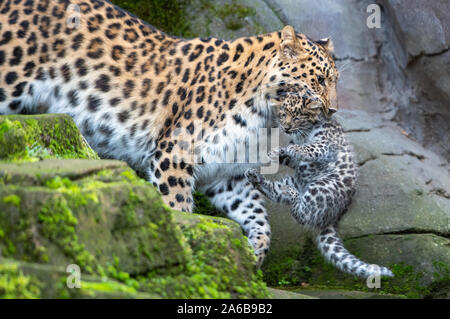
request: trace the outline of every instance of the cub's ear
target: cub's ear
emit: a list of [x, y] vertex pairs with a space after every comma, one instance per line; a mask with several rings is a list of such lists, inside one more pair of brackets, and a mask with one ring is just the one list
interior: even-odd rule
[[281, 31], [281, 38], [280, 47], [282, 55], [287, 58], [298, 58], [303, 52], [302, 46], [300, 42], [297, 38], [296, 32], [293, 27], [288, 25], [284, 27]]
[[335, 53], [334, 52], [334, 46], [332, 41], [330, 37], [326, 37], [328, 38], [324, 38], [317, 41], [316, 43], [320, 45], [325, 49], [331, 54]]

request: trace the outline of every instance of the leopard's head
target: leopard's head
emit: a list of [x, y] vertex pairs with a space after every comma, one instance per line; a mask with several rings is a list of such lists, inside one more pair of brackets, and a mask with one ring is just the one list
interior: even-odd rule
[[[279, 33], [280, 42], [277, 49], [272, 51], [272, 60], [270, 71], [268, 72], [265, 80], [266, 96], [269, 100], [276, 100], [284, 95], [296, 85], [299, 89], [299, 94], [307, 92], [313, 97], [315, 101], [314, 105], [319, 104], [321, 110], [324, 114], [328, 115], [337, 111], [337, 101], [336, 90], [337, 80], [339, 75], [333, 57], [333, 46], [332, 42], [329, 38], [318, 41], [312, 41], [302, 34], [296, 33], [294, 29], [290, 26], [286, 26]], [[307, 106], [302, 103], [299, 105]]]

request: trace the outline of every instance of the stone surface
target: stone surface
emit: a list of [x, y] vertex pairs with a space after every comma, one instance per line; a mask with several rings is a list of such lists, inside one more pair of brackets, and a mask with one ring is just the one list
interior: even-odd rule
[[[450, 101], [450, 84], [447, 80], [450, 76], [450, 52], [447, 51], [443, 53], [433, 56], [425, 56], [421, 57], [411, 64], [408, 70], [412, 80], [415, 84], [415, 90], [426, 97], [431, 101], [436, 97], [440, 100], [446, 101]], [[447, 108], [443, 110], [448, 112], [443, 115], [449, 116], [448, 105]]]
[[[26, 261], [51, 263], [57, 265], [79, 264], [83, 272], [92, 273], [98, 271], [101, 265], [120, 263], [120, 270], [135, 275], [145, 273], [157, 267], [169, 267], [185, 262], [191, 255], [182, 244], [181, 237], [176, 225], [164, 206], [156, 190], [137, 178], [132, 170], [122, 163], [118, 163], [114, 166], [99, 160], [92, 163], [85, 161], [86, 170], [73, 165], [75, 160], [45, 160], [40, 162], [28, 163], [27, 169], [17, 170], [15, 164], [0, 164], [3, 177], [0, 189], [0, 212], [0, 226], [2, 233], [0, 244], [2, 255]], [[43, 174], [31, 183], [27, 177], [34, 173], [39, 174], [39, 167], [45, 167]], [[71, 174], [60, 174], [62, 166], [66, 172], [75, 167]], [[16, 202], [9, 201], [10, 198], [17, 198]], [[51, 174], [52, 167], [57, 169]]]
[[340, 59], [346, 58], [363, 59], [376, 55], [376, 44], [374, 40], [374, 31], [366, 27], [366, 20], [368, 16], [366, 12], [366, 1], [346, 0], [331, 0], [319, 1], [297, 0], [266, 0], [270, 5], [278, 11], [281, 16], [284, 23], [292, 25], [297, 31], [305, 34], [314, 40], [325, 38], [331, 36], [334, 44], [336, 57]]
[[379, 63], [379, 81], [383, 83], [387, 103], [393, 110], [395, 115], [392, 119], [399, 123], [410, 135], [423, 145], [441, 155], [448, 161], [450, 157], [449, 138], [450, 121], [448, 79], [450, 75], [449, 70], [449, 45], [450, 5], [448, 1], [434, 1], [430, 2], [394, 0], [382, 1], [385, 11], [385, 27], [380, 38], [382, 45], [378, 59]]
[[56, 159], [46, 159], [32, 164], [25, 162], [0, 162], [0, 178], [9, 184], [20, 183], [23, 185], [40, 185], [52, 179], [57, 175], [61, 178], [68, 178], [74, 180], [82, 178], [106, 170], [118, 170], [123, 172], [127, 170], [127, 163], [115, 160], [98, 160], [68, 159], [64, 161]]
[[447, 284], [450, 284], [449, 280], [450, 250], [450, 239], [445, 237], [439, 236], [429, 233], [406, 233], [397, 235], [384, 235], [368, 236], [352, 239], [346, 241], [347, 248], [351, 251], [357, 252], [359, 256], [368, 262], [384, 264], [398, 264], [403, 263], [414, 267], [415, 270], [421, 274], [420, 282], [424, 284], [429, 284], [435, 281], [439, 281], [442, 277], [447, 276]]
[[[450, 77], [450, 53], [447, 49], [445, 53], [432, 56], [421, 56], [413, 60], [404, 71], [407, 80], [406, 89], [396, 93], [400, 96], [396, 116], [393, 118], [400, 123], [408, 133], [427, 148], [441, 154], [448, 161], [450, 157], [450, 109], [449, 105], [450, 99], [450, 85], [448, 80]], [[411, 92], [408, 98], [404, 98], [404, 91]]]
[[383, 294], [367, 292], [355, 291], [351, 291], [343, 289], [299, 289], [293, 291], [309, 296], [321, 299], [404, 299], [404, 296], [399, 296], [388, 294]]
[[185, 266], [173, 271], [162, 270], [163, 274], [159, 272], [147, 275], [147, 279], [142, 279], [142, 287], [147, 291], [155, 292], [166, 298], [263, 298], [269, 297], [266, 286], [262, 281], [262, 276], [260, 272], [256, 272], [254, 252], [238, 224], [228, 219], [176, 212], [173, 216], [192, 252], [192, 257]]
[[450, 202], [449, 198], [450, 188], [450, 181], [442, 161], [439, 157], [408, 138], [394, 127], [384, 125], [366, 113], [357, 111], [353, 112], [345, 111], [337, 115], [347, 132], [349, 140], [354, 146], [359, 158], [360, 170], [357, 192], [350, 210], [344, 217], [341, 223], [341, 231], [344, 237], [354, 237], [372, 234], [416, 231], [436, 233], [446, 236], [450, 234]]
[[338, 94], [338, 109], [363, 110], [372, 113], [378, 113], [385, 110], [385, 105], [379, 102], [384, 96], [378, 80], [378, 63], [375, 59], [370, 59], [363, 61], [357, 61], [350, 59], [346, 59], [341, 61], [337, 61], [338, 70], [340, 75], [337, 88]]
[[450, 42], [450, 28], [449, 21], [450, 3], [446, 0], [429, 1], [411, 0], [385, 0], [381, 2], [393, 12], [399, 29], [402, 35], [406, 50], [410, 56], [416, 56], [422, 54], [433, 54], [448, 49]]
[[272, 288], [268, 288], [269, 294], [270, 294], [272, 299], [318, 299], [316, 298], [308, 295], [290, 291], [286, 290]]
[[283, 24], [279, 19], [264, 1], [252, 0], [216, 0], [212, 1], [200, 0], [195, 0], [190, 2], [185, 11], [191, 32], [197, 36], [206, 37], [212, 36], [213, 37], [227, 39], [233, 39], [238, 37], [265, 33], [282, 30]]

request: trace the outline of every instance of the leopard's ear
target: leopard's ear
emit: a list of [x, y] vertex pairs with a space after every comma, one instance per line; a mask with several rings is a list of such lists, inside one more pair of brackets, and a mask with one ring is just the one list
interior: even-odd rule
[[321, 106], [323, 106], [321, 102], [317, 101], [314, 102], [312, 102], [309, 106], [308, 104], [308, 108], [313, 110], [318, 109], [323, 107]]
[[281, 31], [281, 38], [280, 47], [282, 55], [287, 58], [297, 58], [304, 53], [301, 43], [298, 39], [295, 31], [293, 27], [288, 25], [284, 27]]
[[331, 107], [329, 107], [328, 110], [328, 116], [330, 116], [337, 112], [337, 108]]
[[335, 53], [334, 52], [334, 45], [330, 37], [326, 37], [328, 38], [324, 38], [317, 41], [317, 44], [321, 45], [324, 49], [325, 49], [331, 54]]

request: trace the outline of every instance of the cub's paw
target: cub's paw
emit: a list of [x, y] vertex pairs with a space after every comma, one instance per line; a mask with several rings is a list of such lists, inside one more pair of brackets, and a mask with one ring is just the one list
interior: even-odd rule
[[262, 182], [263, 178], [261, 174], [255, 169], [248, 169], [245, 173], [246, 178], [253, 184], [259, 184]]
[[270, 159], [275, 160], [273, 159], [278, 159], [279, 157], [279, 150], [280, 149], [276, 148], [268, 152], [268, 154], [267, 154]]
[[280, 157], [285, 155], [285, 151], [284, 148], [277, 147], [268, 152], [268, 157], [272, 159], [278, 159]]
[[288, 151], [287, 147], [279, 147], [272, 149], [268, 154], [268, 156], [269, 158], [277, 160], [278, 159], [283, 159], [287, 157], [288, 155]]

